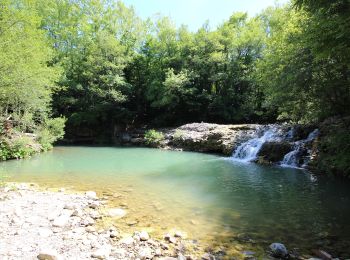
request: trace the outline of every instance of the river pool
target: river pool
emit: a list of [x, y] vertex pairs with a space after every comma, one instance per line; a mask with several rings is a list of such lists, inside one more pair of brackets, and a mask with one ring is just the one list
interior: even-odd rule
[[112, 206], [127, 208], [127, 217], [118, 220], [116, 224], [128, 233], [145, 228], [154, 236], [160, 236], [172, 230], [180, 230], [186, 232], [189, 238], [196, 239], [215, 250], [223, 250], [230, 254], [242, 250], [252, 250], [262, 255], [271, 242], [283, 242], [289, 249], [296, 248], [302, 253], [307, 253], [314, 248], [321, 248], [343, 258], [350, 257], [350, 182], [314, 176], [303, 170], [262, 166], [251, 163], [242, 163], [215, 155], [187, 152], [181, 152], [142, 148], [86, 147], [57, 146], [51, 151], [28, 159], [7, 161], [0, 164], [0, 175], [10, 181], [34, 182], [40, 185], [53, 188], [66, 187], [71, 190], [94, 190], [101, 196], [108, 197]]

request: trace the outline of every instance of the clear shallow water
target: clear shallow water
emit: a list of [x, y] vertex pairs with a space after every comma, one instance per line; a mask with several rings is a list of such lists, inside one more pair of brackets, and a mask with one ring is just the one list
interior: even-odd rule
[[[175, 229], [186, 231], [189, 237], [197, 239], [214, 248], [223, 248], [228, 252], [246, 249], [252, 249], [258, 252], [264, 251], [270, 242], [284, 242], [288, 248], [297, 248], [305, 254], [312, 248], [323, 248], [337, 256], [350, 257], [350, 183], [343, 181], [326, 178], [314, 177], [305, 171], [275, 167], [266, 167], [248, 163], [241, 163], [217, 156], [197, 153], [179, 152], [142, 148], [84, 147], [56, 147], [53, 151], [25, 160], [4, 162], [0, 164], [0, 176], [7, 176], [7, 180], [33, 182], [51, 187], [69, 187], [76, 190], [95, 190], [102, 196], [109, 196], [112, 206], [127, 207], [128, 212], [127, 217], [118, 221], [117, 225], [130, 232], [146, 228], [156, 237]], [[129, 221], [137, 221], [136, 225], [129, 227]]]

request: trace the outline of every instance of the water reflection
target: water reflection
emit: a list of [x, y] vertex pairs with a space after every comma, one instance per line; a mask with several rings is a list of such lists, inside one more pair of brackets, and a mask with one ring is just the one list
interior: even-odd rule
[[[55, 187], [68, 186], [81, 190], [92, 189], [110, 196], [113, 206], [128, 205], [129, 216], [121, 222], [129, 229], [154, 226], [154, 233], [160, 235], [170, 228], [185, 229], [191, 236], [208, 241], [218, 241], [232, 246], [232, 241], [242, 241], [241, 237], [250, 237], [246, 241], [256, 241], [254, 245], [263, 248], [272, 241], [282, 241], [290, 247], [297, 247], [305, 251], [315, 247], [319, 247], [349, 256], [350, 240], [350, 226], [347, 222], [350, 214], [350, 198], [349, 183], [320, 177], [315, 177], [304, 171], [278, 167], [267, 167], [249, 163], [241, 163], [211, 155], [195, 153], [175, 152], [141, 148], [81, 147], [58, 147], [51, 152], [34, 157], [28, 160], [12, 161], [0, 164], [0, 174], [9, 175], [11, 180], [36, 182]], [[131, 227], [126, 223], [137, 220], [137, 225]], [[114, 193], [120, 193], [120, 197], [113, 198]]]

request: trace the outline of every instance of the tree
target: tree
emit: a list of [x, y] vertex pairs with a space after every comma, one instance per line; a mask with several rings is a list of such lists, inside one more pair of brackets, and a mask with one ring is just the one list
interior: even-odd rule
[[28, 131], [34, 131], [36, 125], [43, 123], [51, 113], [50, 109], [51, 95], [56, 86], [55, 82], [58, 78], [60, 74], [59, 68], [49, 64], [53, 54], [49, 46], [44, 33], [39, 27], [41, 21], [40, 17], [35, 8], [35, 1], [21, 1], [1, 0], [0, 23], [0, 103], [1, 115], [6, 118], [11, 117], [17, 121], [21, 130]]

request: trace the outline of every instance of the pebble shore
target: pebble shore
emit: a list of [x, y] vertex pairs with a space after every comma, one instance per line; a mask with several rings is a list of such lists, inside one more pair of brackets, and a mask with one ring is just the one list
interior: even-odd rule
[[123, 209], [115, 208], [108, 208], [107, 202], [98, 198], [95, 192], [89, 190], [83, 194], [69, 193], [62, 189], [56, 192], [41, 190], [34, 184], [14, 183], [9, 183], [0, 188], [0, 260], [21, 259], [59, 260], [68, 259], [144, 259], [177, 260], [196, 259], [215, 259], [210, 254], [206, 253], [198, 257], [190, 254], [186, 248], [193, 248], [193, 242], [186, 239], [180, 231], [173, 234], [165, 234], [162, 239], [156, 239], [144, 230], [136, 231], [132, 234], [123, 234], [116, 224], [106, 227], [99, 225], [103, 219], [116, 219], [124, 217], [126, 213]]

